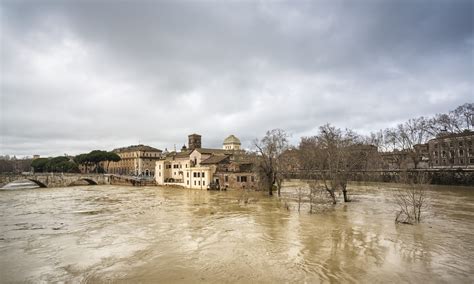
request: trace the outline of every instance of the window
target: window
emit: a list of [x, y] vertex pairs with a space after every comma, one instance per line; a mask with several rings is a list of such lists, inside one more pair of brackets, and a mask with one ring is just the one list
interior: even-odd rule
[[474, 164], [474, 158], [470, 158], [469, 161], [470, 164]]
[[200, 172], [197, 172], [197, 177], [200, 177]]
[[193, 177], [197, 177], [197, 172], [194, 172], [193, 175]]
[[189, 172], [187, 172], [187, 176], [189, 179]]
[[461, 148], [459, 151], [459, 156], [464, 156], [464, 152]]
[[240, 182], [247, 182], [247, 176], [241, 176], [240, 180], [242, 181]]
[[201, 181], [198, 181], [198, 185], [201, 185]]
[[460, 164], [464, 164], [464, 159], [460, 158], [462, 159], [459, 160]]
[[225, 176], [224, 177], [225, 182], [228, 182], [228, 176], [227, 175]]
[[203, 171], [202, 173], [202, 178], [206, 177], [205, 176], [205, 173]]
[[237, 176], [237, 182], [240, 182], [240, 176]]
[[189, 180], [187, 180], [187, 185], [189, 185]]
[[161, 170], [161, 165], [159, 165], [159, 169]]
[[252, 174], [251, 178], [251, 182], [254, 182], [255, 180], [255, 178]]
[[205, 181], [203, 181], [203, 187], [205, 185]]
[[194, 185], [196, 186], [196, 181], [194, 181]]

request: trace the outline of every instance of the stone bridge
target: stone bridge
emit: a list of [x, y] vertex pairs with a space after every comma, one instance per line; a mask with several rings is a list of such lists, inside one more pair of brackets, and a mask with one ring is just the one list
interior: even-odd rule
[[85, 181], [92, 185], [99, 185], [110, 184], [110, 176], [102, 174], [84, 174], [62, 173], [25, 173], [23, 174], [0, 174], [0, 189], [4, 186], [9, 183], [20, 180], [29, 180], [37, 184], [41, 187], [65, 187], [70, 186], [74, 184], [79, 181]]

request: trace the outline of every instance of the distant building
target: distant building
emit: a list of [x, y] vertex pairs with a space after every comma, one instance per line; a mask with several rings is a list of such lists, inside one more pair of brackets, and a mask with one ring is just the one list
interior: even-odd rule
[[154, 176], [155, 172], [155, 164], [162, 156], [162, 150], [157, 149], [146, 145], [140, 144], [121, 148], [115, 149], [111, 152], [113, 152], [120, 156], [121, 160], [117, 162], [110, 162], [108, 165], [108, 173], [114, 174], [127, 175]]
[[240, 140], [231, 134], [223, 143], [223, 149], [217, 149], [201, 148], [201, 135], [193, 134], [188, 136], [189, 143], [187, 149], [184, 145], [181, 152], [172, 152], [167, 154], [166, 157], [156, 162], [155, 177], [157, 184], [162, 185], [177, 185], [189, 188], [197, 188], [206, 189], [212, 181], [222, 187], [243, 188], [252, 188], [256, 186], [256, 178], [252, 171], [252, 164], [246, 157], [244, 153], [240, 148]]
[[230, 135], [224, 140], [223, 145], [223, 149], [228, 150], [240, 150], [241, 148], [241, 143], [239, 139], [235, 136], [234, 135]]
[[464, 132], [456, 134], [442, 134], [435, 138], [428, 141], [429, 163], [431, 168], [470, 168], [474, 167], [474, 152], [473, 147], [474, 135], [474, 131], [465, 130]]

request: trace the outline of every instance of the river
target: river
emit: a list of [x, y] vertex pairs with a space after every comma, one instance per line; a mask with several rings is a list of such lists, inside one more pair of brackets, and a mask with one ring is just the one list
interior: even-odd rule
[[[157, 187], [87, 186], [0, 191], [0, 282], [157, 282], [264, 283], [287, 282], [355, 282], [474, 283], [474, 188], [433, 186], [428, 189], [430, 205], [424, 213], [424, 222], [419, 225], [398, 225], [394, 224], [395, 210], [392, 200], [393, 184], [351, 184], [348, 189], [353, 202], [346, 204], [342, 203], [315, 214], [308, 214], [305, 207], [299, 214], [295, 203], [286, 204], [261, 192], [244, 193], [240, 191], [215, 192]], [[294, 191], [296, 183], [287, 183], [283, 191], [285, 195]]]

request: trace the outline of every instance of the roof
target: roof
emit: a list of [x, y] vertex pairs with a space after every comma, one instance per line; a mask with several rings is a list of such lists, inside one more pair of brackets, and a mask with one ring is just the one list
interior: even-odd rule
[[133, 145], [125, 147], [119, 148], [112, 150], [114, 152], [130, 152], [141, 151], [158, 152], [162, 153], [162, 150], [146, 145], [140, 144], [138, 145]]
[[217, 164], [227, 159], [230, 156], [224, 155], [212, 155], [212, 156], [205, 160], [200, 163], [201, 165], [206, 164]]
[[234, 152], [231, 150], [218, 149], [202, 148], [196, 148], [194, 150], [202, 154], [231, 154]]
[[186, 151], [176, 152], [174, 151], [169, 153], [166, 155], [166, 159], [188, 158], [192, 151], [193, 150], [184, 150]]
[[439, 136], [428, 141], [433, 141], [447, 139], [451, 138], [464, 137], [474, 136], [474, 131], [468, 130], [464, 130], [463, 132], [459, 133], [448, 133], [444, 134], [442, 133], [438, 135]]
[[239, 139], [235, 136], [233, 135], [228, 136], [226, 139], [225, 139], [223, 144], [225, 145], [228, 144], [236, 144], [241, 145], [241, 143]]

